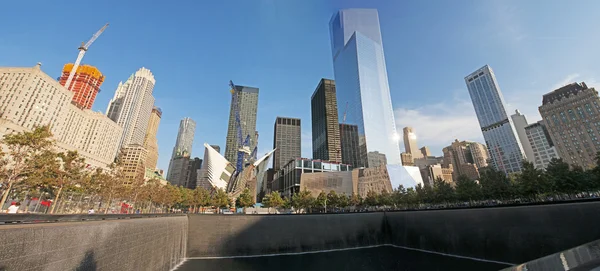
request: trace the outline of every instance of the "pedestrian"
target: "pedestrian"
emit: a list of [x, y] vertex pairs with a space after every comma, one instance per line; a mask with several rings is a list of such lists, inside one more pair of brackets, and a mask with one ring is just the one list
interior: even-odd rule
[[8, 209], [8, 213], [11, 214], [16, 214], [18, 212], [20, 205], [20, 203], [16, 202], [11, 202], [11, 204], [9, 208]]

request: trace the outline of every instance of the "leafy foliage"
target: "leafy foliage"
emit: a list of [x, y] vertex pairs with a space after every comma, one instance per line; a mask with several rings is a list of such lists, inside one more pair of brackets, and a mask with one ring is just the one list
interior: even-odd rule
[[254, 206], [255, 203], [250, 191], [248, 188], [245, 188], [239, 196], [237, 200], [236, 206], [242, 207], [244, 208]]
[[465, 201], [478, 200], [482, 198], [482, 193], [481, 188], [477, 182], [471, 179], [464, 175], [462, 175], [457, 178], [456, 183], [455, 189], [456, 195], [458, 200]]
[[[38, 127], [31, 131], [6, 135], [1, 141], [7, 152], [0, 152], [0, 187], [2, 195], [0, 206], [9, 198], [30, 198], [44, 196], [53, 200], [49, 212], [60, 212], [62, 202], [70, 201], [68, 194], [75, 191], [86, 195], [85, 200], [98, 206], [106, 213], [114, 206], [125, 203], [145, 212], [166, 211], [186, 208], [192, 213], [208, 207], [223, 208], [231, 206], [232, 201], [224, 190], [208, 191], [200, 186], [193, 190], [161, 183], [158, 179], [145, 180], [128, 178], [121, 163], [121, 153], [117, 158], [106, 170], [100, 169], [90, 170], [76, 151], [56, 152], [49, 127]], [[596, 158], [596, 168], [589, 170], [569, 165], [560, 159], [553, 159], [545, 170], [536, 169], [533, 164], [524, 161], [521, 173], [507, 175], [492, 168], [481, 168], [479, 180], [473, 180], [461, 175], [451, 183], [436, 179], [432, 185], [419, 185], [407, 188], [400, 186], [392, 191], [368, 191], [364, 199], [359, 195], [338, 194], [334, 191], [322, 191], [316, 198], [306, 189], [284, 199], [276, 190], [268, 194], [262, 200], [264, 207], [285, 208], [293, 208], [299, 212], [311, 212], [313, 207], [325, 207], [329, 210], [335, 210], [368, 206], [373, 207], [378, 206], [408, 208], [414, 208], [436, 204], [444, 205], [459, 202], [486, 200], [539, 199], [567, 194], [571, 195], [583, 192], [597, 192], [600, 188], [600, 152]], [[254, 205], [254, 199], [249, 190], [245, 189], [237, 199], [236, 206], [247, 207]], [[76, 200], [83, 201], [83, 196]]]
[[213, 198], [213, 202], [212, 202], [215, 207], [222, 208], [228, 207], [230, 204], [230, 200], [226, 192], [222, 189], [218, 189], [216, 193]]

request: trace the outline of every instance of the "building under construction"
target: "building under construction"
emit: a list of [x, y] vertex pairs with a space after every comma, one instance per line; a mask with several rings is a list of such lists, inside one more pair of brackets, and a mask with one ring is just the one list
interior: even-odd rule
[[[91, 109], [96, 97], [100, 90], [100, 87], [104, 81], [105, 77], [96, 67], [88, 65], [82, 65], [77, 67], [69, 89], [74, 93], [72, 102], [82, 109]], [[64, 65], [61, 77], [58, 79], [61, 85], [65, 86], [74, 65], [73, 63], [69, 63]]]

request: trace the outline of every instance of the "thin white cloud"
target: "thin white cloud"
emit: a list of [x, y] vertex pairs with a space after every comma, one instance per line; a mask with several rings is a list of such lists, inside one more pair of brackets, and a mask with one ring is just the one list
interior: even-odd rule
[[575, 73], [567, 75], [564, 79], [563, 79], [552, 86], [552, 90], [557, 89], [566, 85], [574, 82], [574, 80], [580, 77], [580, 74], [576, 73]]
[[[407, 126], [413, 127], [417, 136], [417, 142], [419, 146], [428, 146], [434, 155], [440, 155], [442, 148], [449, 145], [456, 139], [483, 142], [482, 134], [471, 101], [456, 99], [449, 101], [420, 107], [415, 109], [401, 108], [397, 108], [395, 111], [397, 129], [401, 134], [403, 128]], [[401, 148], [404, 149], [403, 144], [401, 141]]]

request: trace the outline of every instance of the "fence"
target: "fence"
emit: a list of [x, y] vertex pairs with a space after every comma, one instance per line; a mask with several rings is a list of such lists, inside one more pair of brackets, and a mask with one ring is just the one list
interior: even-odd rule
[[53, 202], [54, 197], [47, 193], [43, 193], [36, 197], [25, 195], [21, 197], [15, 196], [8, 198], [1, 210], [5, 210], [14, 202], [20, 203], [19, 213], [46, 214], [50, 213], [53, 204], [56, 204], [53, 214], [86, 214], [93, 209], [93, 213], [104, 214], [121, 214], [144, 213], [162, 213], [168, 211], [160, 206], [147, 202], [134, 202], [118, 199], [113, 199], [107, 204], [108, 199], [98, 195], [73, 192], [65, 192], [56, 203]]

